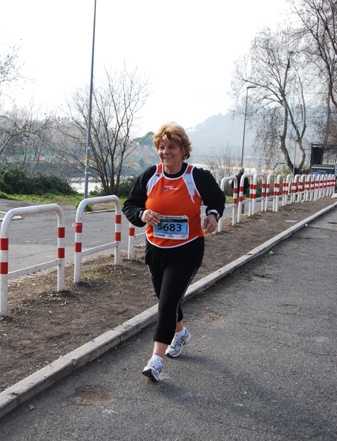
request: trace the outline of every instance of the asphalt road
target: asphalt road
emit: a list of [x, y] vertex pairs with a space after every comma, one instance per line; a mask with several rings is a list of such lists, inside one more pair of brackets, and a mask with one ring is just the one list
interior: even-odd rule
[[335, 441], [337, 437], [337, 345], [336, 266], [337, 232], [337, 207], [278, 244], [276, 240], [270, 251], [258, 256], [184, 304], [185, 322], [193, 337], [179, 359], [165, 359], [159, 383], [153, 384], [140, 373], [151, 353], [154, 324], [149, 325], [132, 337], [26, 402], [2, 418], [0, 426], [0, 441], [99, 441], [103, 440], [124, 441], [160, 440], [165, 441], [185, 440], [204, 441], [279, 441], [296, 440]]

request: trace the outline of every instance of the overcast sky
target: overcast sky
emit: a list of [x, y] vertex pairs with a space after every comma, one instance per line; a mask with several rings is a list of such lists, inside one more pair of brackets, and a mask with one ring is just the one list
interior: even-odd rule
[[[248, 51], [252, 39], [261, 27], [276, 28], [277, 24], [286, 20], [286, 0], [167, 0], [97, 0], [95, 57], [94, 72], [97, 81], [105, 67], [114, 72], [121, 71], [124, 61], [131, 72], [136, 66], [139, 73], [149, 79], [151, 94], [143, 111], [138, 135], [155, 130], [164, 122], [175, 120], [186, 128], [193, 126], [218, 113], [226, 114], [231, 103], [228, 95], [234, 61]], [[90, 83], [90, 77], [94, 0], [0, 0], [0, 50], [12, 43], [21, 46], [20, 58], [25, 64], [24, 72], [29, 80], [19, 94], [24, 102], [33, 96], [36, 103], [45, 105], [50, 109], [54, 108], [77, 88]]]

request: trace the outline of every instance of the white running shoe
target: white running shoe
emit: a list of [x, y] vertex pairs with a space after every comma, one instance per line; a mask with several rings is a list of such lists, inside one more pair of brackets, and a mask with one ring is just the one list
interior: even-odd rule
[[154, 381], [159, 381], [159, 376], [162, 370], [163, 366], [162, 358], [159, 356], [155, 355], [151, 357], [151, 358], [148, 362], [146, 367], [143, 369], [142, 374]]
[[165, 355], [169, 357], [175, 358], [179, 356], [181, 354], [182, 350], [182, 346], [188, 344], [192, 337], [188, 330], [184, 328], [185, 333], [181, 336], [177, 335], [177, 333], [176, 332], [174, 336], [171, 343], [166, 350]]

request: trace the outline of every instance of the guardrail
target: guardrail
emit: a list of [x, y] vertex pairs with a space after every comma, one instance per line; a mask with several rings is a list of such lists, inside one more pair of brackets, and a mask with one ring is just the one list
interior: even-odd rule
[[[300, 175], [268, 174], [266, 179], [265, 175], [261, 174], [257, 174], [253, 175], [253, 180], [251, 174], [246, 174], [241, 177], [240, 187], [242, 191], [238, 198], [238, 185], [235, 175], [228, 178], [223, 178], [220, 187], [224, 190], [226, 181], [233, 180], [233, 204], [238, 206], [236, 216], [233, 220], [232, 225], [241, 221], [240, 210], [240, 204], [248, 203], [248, 215], [250, 216], [254, 214], [256, 210], [256, 202], [261, 200], [261, 211], [267, 211], [270, 199], [272, 202], [272, 211], [278, 211], [281, 202], [282, 206], [292, 203], [316, 200], [321, 197], [332, 195], [334, 191], [336, 179], [334, 175]], [[246, 177], [250, 179], [250, 189], [249, 200], [243, 201], [243, 184]], [[257, 197], [257, 183], [260, 178], [261, 182], [261, 197]], [[273, 192], [270, 191], [273, 187]]]
[[[232, 225], [235, 225], [237, 216], [237, 212], [238, 206], [237, 207], [238, 197], [238, 184], [236, 176], [231, 176], [229, 177], [224, 177], [221, 181], [220, 186], [221, 190], [225, 191], [225, 186], [227, 182], [232, 181], [233, 183], [233, 197], [232, 216]], [[222, 232], [223, 220], [222, 216], [219, 220], [218, 225], [218, 232]]]
[[[242, 209], [243, 205], [248, 205], [248, 216], [254, 215], [256, 211], [256, 203], [261, 201], [261, 211], [267, 211], [271, 203], [273, 212], [278, 212], [281, 201], [281, 207], [290, 203], [303, 202], [313, 200], [317, 200], [317, 198], [332, 195], [335, 188], [336, 179], [334, 175], [288, 175], [271, 173], [267, 175], [263, 174], [254, 174], [246, 173], [241, 178], [240, 183], [237, 182], [236, 176], [225, 177], [221, 180], [220, 187], [224, 192], [227, 181], [233, 181], [232, 226], [242, 221]], [[128, 259], [133, 258], [135, 240], [139, 238], [144, 238], [145, 232], [135, 234], [135, 228], [129, 223]], [[244, 180], [247, 176], [250, 182], [250, 191], [249, 198], [244, 199]], [[223, 227], [223, 218], [220, 218], [218, 225], [217, 232], [221, 232]], [[261, 197], [257, 197], [258, 180], [261, 180]]]
[[[256, 202], [259, 201], [261, 202], [261, 211], [264, 211], [264, 206], [266, 202], [267, 205], [267, 202], [265, 198], [265, 175], [263, 174], [255, 174], [253, 177], [253, 181], [250, 185], [250, 198], [251, 202], [249, 205], [249, 210], [248, 215], [251, 216], [256, 210]], [[259, 177], [261, 181], [262, 194], [262, 198], [257, 198], [257, 184]], [[242, 182], [242, 177], [241, 180]], [[243, 186], [243, 181], [242, 184]]]
[[[4, 217], [1, 227], [0, 240], [0, 313], [2, 316], [7, 315], [8, 307], [8, 280], [12, 278], [28, 274], [55, 266], [57, 266], [57, 291], [64, 291], [65, 271], [65, 250], [64, 246], [65, 230], [65, 220], [62, 208], [56, 204], [48, 204], [46, 205], [41, 205], [17, 208], [8, 211]], [[49, 212], [55, 211], [58, 219], [57, 236], [57, 259], [39, 264], [19, 270], [8, 272], [9, 244], [9, 239], [8, 234], [11, 222], [14, 217], [18, 215], [25, 215]]]
[[[76, 212], [76, 219], [73, 225], [75, 229], [74, 264], [74, 283], [78, 283], [80, 281], [81, 271], [81, 265], [82, 257], [90, 255], [110, 248], [114, 249], [115, 264], [120, 265], [120, 254], [121, 232], [121, 221], [122, 217], [121, 206], [119, 198], [113, 194], [109, 196], [105, 196], [92, 198], [87, 198], [81, 201]], [[116, 209], [115, 216], [115, 241], [98, 246], [83, 250], [82, 249], [83, 216], [84, 211], [86, 206], [90, 204], [96, 204], [108, 202], [109, 201], [114, 201]]]
[[[49, 205], [23, 207], [10, 210], [4, 217], [1, 228], [0, 245], [0, 315], [7, 315], [8, 283], [9, 279], [45, 269], [54, 266], [58, 268], [57, 291], [63, 291], [64, 285], [65, 253], [64, 249], [65, 227], [64, 215], [61, 207], [56, 204], [47, 204]], [[283, 174], [270, 174], [266, 177], [261, 174], [247, 174], [242, 176], [239, 187], [235, 176], [225, 177], [221, 182], [220, 187], [224, 190], [226, 182], [233, 180], [233, 186], [232, 225], [241, 221], [241, 210], [243, 204], [248, 204], [248, 216], [254, 215], [256, 210], [256, 202], [261, 201], [261, 211], [268, 211], [268, 205], [272, 199], [272, 211], [278, 211], [280, 200], [283, 206], [289, 203], [309, 201], [334, 194], [336, 179], [334, 175], [291, 175], [287, 177]], [[122, 215], [120, 201], [116, 195], [88, 198], [81, 201], [77, 210], [75, 222], [74, 265], [74, 282], [79, 283], [81, 274], [81, 258], [110, 248], [114, 248], [115, 264], [120, 264], [121, 230]], [[8, 232], [11, 220], [17, 215], [42, 212], [55, 211], [58, 217], [57, 243], [57, 251], [58, 259], [8, 273], [8, 249], [9, 245]], [[83, 215], [85, 207], [89, 204], [98, 204], [114, 200], [116, 209], [115, 214], [115, 241], [91, 248], [82, 251]], [[133, 259], [135, 239], [144, 238], [145, 231], [135, 235], [135, 228], [129, 223], [128, 252], [128, 258]], [[243, 200], [243, 185], [245, 176], [249, 178], [251, 187], [249, 199]], [[261, 181], [262, 196], [257, 198], [258, 181]], [[220, 218], [217, 232], [221, 232], [223, 220]]]

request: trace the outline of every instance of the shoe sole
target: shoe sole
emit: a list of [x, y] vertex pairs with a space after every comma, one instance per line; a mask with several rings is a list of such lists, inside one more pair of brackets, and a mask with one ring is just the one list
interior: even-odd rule
[[185, 345], [187, 345], [191, 340], [192, 336], [190, 333], [189, 336], [184, 342], [181, 347], [181, 349], [179, 353], [175, 355], [171, 355], [171, 354], [165, 352], [165, 355], [170, 358], [176, 358], [180, 356], [182, 351], [182, 347]]
[[159, 374], [158, 377], [154, 375], [151, 369], [147, 369], [149, 370], [143, 370], [142, 374], [154, 382], [158, 382], [159, 380]]

